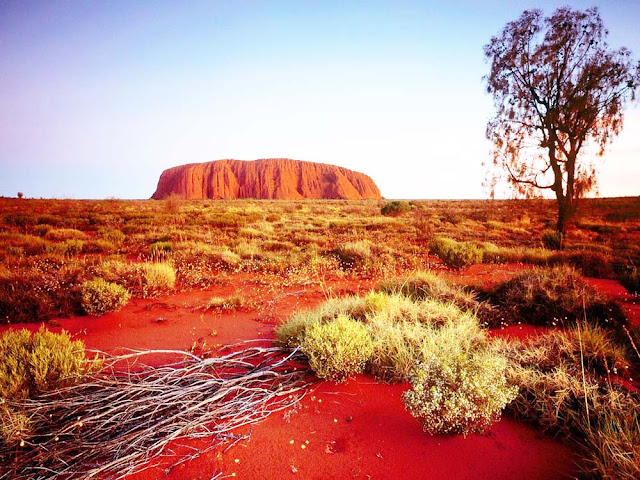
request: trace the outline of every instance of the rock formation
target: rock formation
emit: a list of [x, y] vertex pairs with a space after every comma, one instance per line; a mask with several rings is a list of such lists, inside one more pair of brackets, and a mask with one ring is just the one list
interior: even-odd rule
[[380, 191], [372, 179], [364, 174], [333, 165], [286, 159], [261, 159], [256, 161], [224, 160], [178, 166], [165, 170], [161, 175], [153, 199], [161, 199], [173, 194], [186, 199], [227, 199], [248, 198], [271, 199], [300, 199], [304, 198], [327, 199], [381, 199]]

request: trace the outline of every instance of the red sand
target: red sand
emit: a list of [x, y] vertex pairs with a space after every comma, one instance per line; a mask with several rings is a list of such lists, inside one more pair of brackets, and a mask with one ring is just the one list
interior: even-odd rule
[[[421, 426], [404, 408], [402, 394], [409, 386], [377, 384], [372, 378], [359, 376], [344, 383], [319, 382], [297, 407], [289, 411], [274, 414], [262, 423], [241, 429], [238, 434], [250, 434], [250, 439], [237, 444], [226, 452], [212, 451], [167, 470], [166, 466], [176, 462], [180, 457], [163, 461], [163, 467], [154, 467], [128, 478], [137, 480], [170, 479], [210, 480], [219, 471], [245, 479], [273, 479], [290, 478], [313, 479], [523, 479], [538, 480], [568, 478], [576, 474], [576, 458], [571, 448], [541, 433], [534, 427], [505, 417], [484, 435], [456, 436], [431, 436], [422, 432]], [[257, 338], [273, 339], [273, 326], [296, 310], [313, 307], [323, 300], [328, 289], [337, 294], [366, 292], [373, 282], [351, 283], [343, 280], [331, 281], [321, 287], [317, 284], [284, 286], [279, 282], [242, 275], [231, 277], [221, 286], [154, 299], [135, 299], [120, 312], [99, 318], [83, 317], [55, 320], [51, 329], [59, 331], [62, 327], [84, 341], [87, 347], [114, 353], [126, 348], [141, 349], [189, 349], [195, 342], [226, 345]], [[207, 312], [198, 308], [214, 296], [227, 296], [237, 292], [256, 305], [234, 312]], [[207, 446], [206, 442], [189, 442], [190, 447], [177, 445], [172, 450], [181, 455], [191, 454]], [[499, 333], [526, 336], [537, 332], [526, 326], [516, 326]], [[615, 284], [597, 279], [596, 284], [611, 294], [619, 293]], [[39, 325], [12, 325], [36, 330]], [[508, 268], [496, 273], [502, 276]], [[480, 271], [474, 273], [485, 280]]]

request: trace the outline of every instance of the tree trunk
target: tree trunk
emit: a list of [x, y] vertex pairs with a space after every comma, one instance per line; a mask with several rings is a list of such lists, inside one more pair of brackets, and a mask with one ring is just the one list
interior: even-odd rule
[[558, 215], [556, 231], [561, 235], [561, 243], [560, 247], [564, 249], [564, 238], [566, 234], [566, 231], [575, 212], [575, 202], [573, 198], [557, 196], [558, 210]]

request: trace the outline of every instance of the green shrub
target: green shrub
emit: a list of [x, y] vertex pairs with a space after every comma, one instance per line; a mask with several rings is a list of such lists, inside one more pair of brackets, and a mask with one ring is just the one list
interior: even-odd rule
[[7, 331], [0, 338], [0, 397], [9, 400], [19, 400], [31, 397], [39, 393], [52, 390], [78, 382], [88, 373], [101, 367], [100, 361], [88, 361], [85, 356], [84, 347], [82, 341], [72, 341], [70, 335], [64, 331], [59, 334], [48, 331], [42, 326], [37, 333], [32, 333], [25, 329]]
[[447, 281], [434, 273], [426, 271], [419, 271], [406, 278], [396, 278], [383, 281], [378, 288], [380, 292], [392, 294], [401, 294], [416, 300], [432, 299], [445, 303], [451, 302], [464, 311], [473, 313], [485, 324], [492, 324], [499, 314], [494, 307], [487, 302], [480, 301], [476, 293], [462, 286]]
[[381, 209], [381, 214], [389, 216], [398, 216], [403, 214], [411, 210], [410, 204], [406, 201], [399, 201], [395, 201], [387, 202]]
[[545, 247], [549, 249], [556, 250], [560, 250], [563, 248], [564, 240], [564, 235], [560, 232], [553, 230], [545, 230], [542, 235], [542, 242]]
[[483, 254], [483, 250], [472, 243], [468, 242], [458, 242], [449, 238], [437, 237], [432, 240], [429, 247], [432, 254], [436, 255], [449, 266], [455, 268], [461, 268], [482, 262]]
[[82, 285], [82, 305], [86, 313], [93, 316], [100, 316], [106, 313], [118, 311], [127, 304], [131, 296], [128, 290], [122, 286], [115, 283], [108, 282], [101, 278], [96, 279], [84, 282]]
[[145, 287], [152, 290], [157, 290], [170, 289], [175, 286], [176, 272], [173, 266], [167, 263], [147, 263], [143, 265], [143, 274]]
[[507, 360], [497, 354], [486, 351], [481, 351], [469, 354], [452, 351], [453, 355], [445, 357], [435, 356], [427, 358], [423, 363], [419, 364], [410, 378], [412, 389], [404, 394], [404, 401], [411, 414], [422, 422], [424, 430], [431, 434], [458, 434], [481, 433], [499, 419], [502, 411], [516, 396], [518, 388], [507, 384], [505, 373]]
[[365, 325], [344, 315], [340, 315], [329, 323], [317, 323], [310, 326], [300, 346], [301, 350], [307, 355], [311, 367], [319, 377], [339, 382], [352, 375], [364, 371], [365, 365], [373, 350], [373, 343], [368, 330]]

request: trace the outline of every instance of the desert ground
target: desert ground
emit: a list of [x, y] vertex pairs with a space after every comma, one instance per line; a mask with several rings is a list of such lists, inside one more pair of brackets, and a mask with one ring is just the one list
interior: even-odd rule
[[[561, 247], [555, 228], [555, 203], [547, 200], [479, 201], [184, 200], [172, 197], [158, 201], [0, 199], [0, 284], [2, 425], [0, 478], [255, 479], [305, 478], [412, 479], [480, 479], [637, 478], [640, 473], [640, 356], [637, 348], [640, 338], [640, 198], [585, 199]], [[75, 370], [54, 371], [62, 367], [35, 346], [29, 353], [35, 374], [18, 378], [11, 355], [19, 350], [8, 335], [22, 330], [67, 333], [81, 359]], [[189, 401], [190, 367], [210, 360], [212, 379], [220, 368], [221, 388], [234, 385], [216, 400], [208, 399], [202, 417], [188, 416], [197, 406]], [[186, 396], [163, 393], [172, 368]], [[91, 402], [99, 397], [123, 410], [100, 410]], [[112, 397], [103, 397], [105, 384], [115, 389]], [[126, 414], [140, 407], [148, 417]], [[442, 390], [445, 408], [432, 395]], [[60, 412], [73, 406], [76, 418]], [[470, 378], [468, 392], [457, 389]]]

